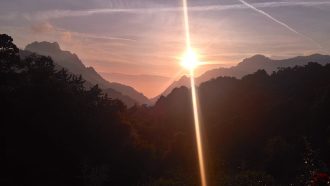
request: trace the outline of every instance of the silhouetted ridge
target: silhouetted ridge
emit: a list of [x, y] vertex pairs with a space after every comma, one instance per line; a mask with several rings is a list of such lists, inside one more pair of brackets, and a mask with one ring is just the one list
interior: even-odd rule
[[[206, 72], [200, 76], [196, 78], [197, 85], [214, 78], [225, 76], [240, 78], [248, 74], [254, 73], [260, 69], [264, 70], [270, 74], [275, 71], [278, 71], [279, 68], [287, 67], [302, 66], [306, 65], [310, 62], [316, 62], [320, 64], [325, 64], [330, 63], [330, 55], [315, 54], [308, 56], [300, 56], [287, 59], [277, 60], [271, 59], [263, 55], [258, 54], [246, 59], [239, 63], [235, 66], [228, 68], [223, 68], [213, 69]], [[185, 78], [181, 78], [181, 79], [172, 83], [161, 95], [167, 95], [176, 87], [185, 86], [190, 87], [190, 83]]]
[[[0, 185], [11, 186], [66, 186], [70, 185], [93, 186], [109, 185], [128, 186], [134, 185], [153, 186], [176, 186], [189, 185], [200, 185], [194, 123], [190, 90], [183, 86], [176, 88], [167, 96], [161, 96], [155, 106], [136, 105], [128, 109], [118, 100], [114, 100], [102, 94], [102, 90], [97, 86], [86, 89], [83, 78], [72, 74], [64, 69], [56, 69], [55, 65], [50, 57], [22, 52], [27, 56], [21, 59], [18, 50], [10, 36], [0, 33], [0, 103], [1, 111], [0, 134]], [[201, 128], [205, 153], [209, 185], [238, 186], [318, 185], [317, 186], [329, 185], [330, 177], [330, 64], [309, 63], [304, 66], [281, 68], [277, 72], [270, 73], [265, 70], [258, 70], [241, 78], [231, 77], [217, 77], [203, 83], [197, 88]]]
[[[30, 52], [34, 52], [38, 54], [46, 56], [50, 56], [59, 67], [60, 68], [64, 68], [72, 73], [77, 75], [81, 75], [86, 81], [85, 85], [88, 87], [98, 84], [101, 88], [107, 90], [106, 92], [108, 93], [116, 91], [122, 94], [122, 96], [117, 96], [120, 94], [110, 95], [108, 96], [116, 99], [121, 99], [126, 105], [130, 107], [134, 104], [150, 104], [150, 100], [140, 93], [133, 88], [128, 86], [117, 83], [111, 83], [104, 79], [101, 75], [97, 73], [93, 67], [86, 67], [82, 62], [77, 55], [68, 51], [63, 51], [57, 42], [52, 43], [43, 41], [44, 42], [34, 42], [27, 45], [25, 49], [26, 53]], [[108, 89], [113, 89], [113, 91], [109, 91]], [[22, 56], [28, 55], [23, 53]]]
[[[179, 87], [184, 86], [190, 83], [190, 81], [189, 77], [188, 77], [184, 75], [185, 76], [182, 76], [179, 80], [175, 81], [166, 89], [165, 90], [161, 95], [165, 95], [165, 96], [169, 94], [169, 92], [170, 94], [172, 90]], [[176, 86], [173, 86], [174, 85]]]
[[248, 63], [250, 62], [255, 63], [266, 62], [271, 60], [271, 59], [263, 55], [259, 54], [253, 56], [252, 57], [246, 58], [240, 63]]
[[27, 45], [25, 49], [25, 50], [34, 51], [45, 51], [45, 52], [49, 51], [60, 52], [61, 50], [61, 49], [58, 43], [56, 42], [52, 42], [54, 43], [44, 41], [40, 42], [34, 41], [36, 42], [32, 42], [32, 43]]
[[[307, 185], [312, 182], [319, 183], [325, 183], [329, 179], [330, 155], [329, 126], [330, 114], [330, 64], [322, 65], [315, 63], [309, 63], [304, 66], [282, 68], [270, 74], [265, 70], [260, 70], [244, 76], [240, 79], [233, 77], [218, 77], [202, 83], [197, 90], [200, 109], [200, 114], [203, 138], [208, 159], [209, 180], [215, 185], [260, 185], [290, 185]], [[155, 106], [146, 111], [140, 118], [143, 122], [143, 126], [139, 127], [142, 134], [149, 134], [148, 131], [153, 131], [154, 136], [147, 135], [144, 139], [158, 147], [160, 152], [170, 156], [174, 167], [178, 162], [188, 170], [194, 170], [190, 165], [198, 162], [191, 158], [196, 156], [195, 149], [190, 140], [194, 137], [191, 103], [190, 98], [190, 92], [186, 87], [175, 88], [168, 96], [162, 96], [158, 101]], [[323, 174], [323, 180], [315, 178]]]
[[144, 152], [136, 149], [128, 121], [128, 114], [125, 106], [121, 101], [112, 99], [102, 94], [102, 90], [96, 85], [88, 89], [84, 86], [84, 79], [80, 76], [76, 76], [64, 69], [56, 69], [55, 65], [50, 57], [24, 52], [25, 58], [20, 58], [18, 49], [12, 42], [12, 38], [6, 35], [0, 34], [0, 103], [1, 108], [0, 139], [0, 172], [0, 185], [24, 185], [28, 186], [41, 185], [49, 186], [54, 185], [62, 186], [67, 185], [97, 185], [101, 184], [112, 185], [134, 185], [144, 177], [137, 168], [142, 166]]

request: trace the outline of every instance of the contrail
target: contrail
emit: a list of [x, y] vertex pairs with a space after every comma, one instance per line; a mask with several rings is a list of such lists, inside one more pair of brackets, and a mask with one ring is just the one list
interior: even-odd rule
[[267, 17], [273, 21], [283, 26], [292, 32], [308, 40], [318, 47], [321, 50], [327, 53], [328, 53], [321, 45], [311, 38], [297, 31], [285, 23], [278, 20], [269, 14], [262, 10], [258, 9], [252, 5], [243, 0], [238, 0], [242, 3], [253, 10]]

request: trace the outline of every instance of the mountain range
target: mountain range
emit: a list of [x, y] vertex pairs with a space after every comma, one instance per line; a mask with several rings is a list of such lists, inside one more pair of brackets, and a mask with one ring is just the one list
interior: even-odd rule
[[[206, 72], [200, 76], [196, 78], [195, 82], [199, 85], [204, 82], [222, 76], [241, 78], [246, 75], [256, 72], [260, 69], [264, 69], [269, 74], [281, 68], [299, 66], [303, 66], [311, 62], [316, 62], [320, 64], [325, 64], [330, 63], [330, 56], [328, 55], [315, 54], [307, 56], [299, 56], [287, 59], [277, 60], [269, 58], [263, 55], [258, 54], [246, 59], [239, 63], [235, 66], [228, 68], [223, 68], [213, 69]], [[166, 96], [175, 88], [183, 86], [190, 87], [190, 82], [189, 77], [183, 75], [179, 80], [172, 83], [161, 95]], [[155, 101], [159, 98], [157, 97], [152, 99]]]
[[[197, 154], [196, 131], [190, 91], [187, 87], [175, 88], [168, 96], [160, 98], [154, 106], [137, 106], [128, 110], [120, 101], [108, 99], [101, 94], [101, 89], [94, 87], [89, 90], [84, 87], [84, 81], [64, 71], [58, 72], [56, 68], [62, 68], [59, 64], [55, 65], [50, 58], [34, 54], [26, 59], [22, 58], [32, 52], [22, 51], [19, 59], [19, 50], [7, 34], [0, 35], [0, 101], [1, 105], [0, 146], [3, 153], [0, 153], [0, 181], [1, 185], [47, 186], [84, 185], [200, 185], [199, 168]], [[252, 185], [329, 185], [330, 150], [330, 64], [309, 63], [301, 67], [283, 68], [269, 75], [264, 69], [240, 78], [228, 77], [217, 77], [200, 84], [198, 88], [198, 112], [201, 125], [197, 132], [201, 134], [207, 169], [207, 177], [209, 185], [239, 186]]]
[[116, 73], [100, 72], [101, 75], [106, 79], [133, 87], [137, 90], [144, 93], [147, 97], [154, 97], [159, 95], [159, 93], [163, 91], [164, 85], [169, 85], [167, 84], [171, 83], [171, 78], [169, 77], [157, 75], [143, 74], [136, 74], [130, 75], [132, 74]]
[[135, 104], [150, 104], [150, 100], [141, 93], [129, 86], [114, 82], [110, 82], [106, 80], [92, 67], [86, 67], [76, 54], [72, 53], [69, 51], [63, 51], [57, 42], [52, 43], [44, 41], [42, 42], [34, 42], [26, 46], [25, 49], [20, 52], [23, 57], [27, 55], [32, 52], [37, 54], [51, 57], [58, 68], [63, 68], [67, 69], [71, 73], [78, 75], [82, 75], [83, 79], [86, 80], [85, 86], [90, 87], [97, 84], [103, 91], [103, 92], [108, 94], [109, 98], [118, 99], [124, 102], [129, 107]]
[[[143, 84], [147, 84], [151, 86], [143, 86], [155, 90], [154, 94], [156, 95], [157, 91], [154, 87], [159, 87], [169, 81], [168, 77], [148, 75], [129, 75], [118, 73], [101, 73], [101, 75], [92, 67], [86, 67], [76, 54], [62, 50], [57, 42], [52, 43], [43, 41], [44, 42], [34, 42], [26, 46], [25, 50], [21, 50], [21, 56], [25, 56], [31, 53], [31, 52], [51, 57], [59, 68], [64, 68], [73, 74], [80, 75], [86, 80], [85, 86], [90, 87], [97, 84], [102, 88], [104, 93], [107, 93], [110, 98], [122, 100], [129, 108], [135, 104], [145, 104], [149, 105], [156, 102], [161, 95], [166, 96], [170, 94], [175, 88], [183, 86], [190, 87], [190, 82], [189, 77], [185, 76], [181, 77], [178, 81], [174, 81], [164, 92], [150, 100], [136, 89], [142, 90]], [[219, 68], [210, 70], [195, 79], [197, 85], [212, 79], [222, 76], [241, 78], [246, 75], [256, 72], [260, 69], [264, 69], [269, 74], [281, 68], [306, 65], [309, 62], [316, 62], [322, 64], [330, 63], [330, 55], [315, 54], [307, 56], [299, 56], [287, 59], [275, 60], [259, 54], [243, 60], [235, 66], [228, 68]], [[107, 81], [106, 79], [111, 80], [111, 82]]]

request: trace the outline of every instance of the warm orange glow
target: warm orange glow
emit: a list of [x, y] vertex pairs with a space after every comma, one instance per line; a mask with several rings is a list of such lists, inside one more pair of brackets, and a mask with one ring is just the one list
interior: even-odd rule
[[192, 50], [191, 46], [190, 35], [189, 22], [188, 11], [187, 0], [183, 0], [183, 5], [184, 21], [185, 25], [186, 45], [186, 52], [181, 62], [181, 65], [185, 68], [190, 71], [191, 89], [192, 102], [193, 106], [193, 111], [195, 127], [196, 139], [198, 156], [200, 172], [201, 180], [201, 185], [203, 186], [207, 186], [207, 182], [205, 168], [205, 161], [203, 153], [203, 145], [202, 141], [200, 125], [198, 108], [198, 104], [196, 92], [195, 82], [194, 75], [194, 71], [197, 67], [199, 64], [197, 54]]

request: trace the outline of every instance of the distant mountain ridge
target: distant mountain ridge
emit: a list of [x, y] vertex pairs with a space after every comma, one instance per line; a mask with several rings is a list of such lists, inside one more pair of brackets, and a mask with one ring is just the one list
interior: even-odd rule
[[[316, 62], [323, 65], [329, 63], [330, 63], [330, 55], [315, 54], [307, 56], [299, 56], [287, 59], [277, 60], [272, 59], [267, 57], [263, 55], [258, 54], [246, 59], [239, 63], [235, 66], [228, 68], [223, 68], [213, 69], [206, 72], [200, 76], [196, 78], [197, 85], [212, 79], [222, 76], [227, 76], [232, 77], [241, 78], [246, 75], [253, 73], [263, 68], [267, 73], [271, 73], [278, 70], [278, 68], [292, 67], [297, 66], [303, 66], [311, 62]], [[179, 80], [172, 83], [161, 95], [167, 96], [175, 88], [183, 86], [190, 87], [190, 82], [188, 77], [184, 76], [179, 79]], [[155, 101], [155, 97], [153, 100]]]
[[109, 94], [109, 97], [122, 100], [126, 105], [131, 106], [135, 104], [150, 104], [150, 100], [141, 93], [137, 91], [133, 88], [128, 86], [117, 83], [109, 82], [103, 78], [100, 74], [97, 73], [93, 67], [86, 67], [82, 62], [77, 55], [68, 51], [63, 51], [57, 42], [49, 43], [51, 42], [42, 41], [44, 42], [35, 42], [28, 44], [25, 48], [25, 52], [33, 52], [42, 55], [51, 57], [57, 65], [66, 69], [70, 72], [77, 75], [81, 75], [87, 81], [87, 85], [92, 85], [99, 84], [100, 88], [104, 90], [104, 92]]
[[169, 77], [157, 75], [147, 74], [130, 74], [107, 72], [100, 72], [101, 75], [106, 79], [108, 79], [114, 82], [127, 85], [133, 87], [137, 90], [144, 93], [147, 97], [153, 97], [159, 95], [160, 92], [163, 91], [162, 88], [170, 83], [171, 83], [171, 78]]

